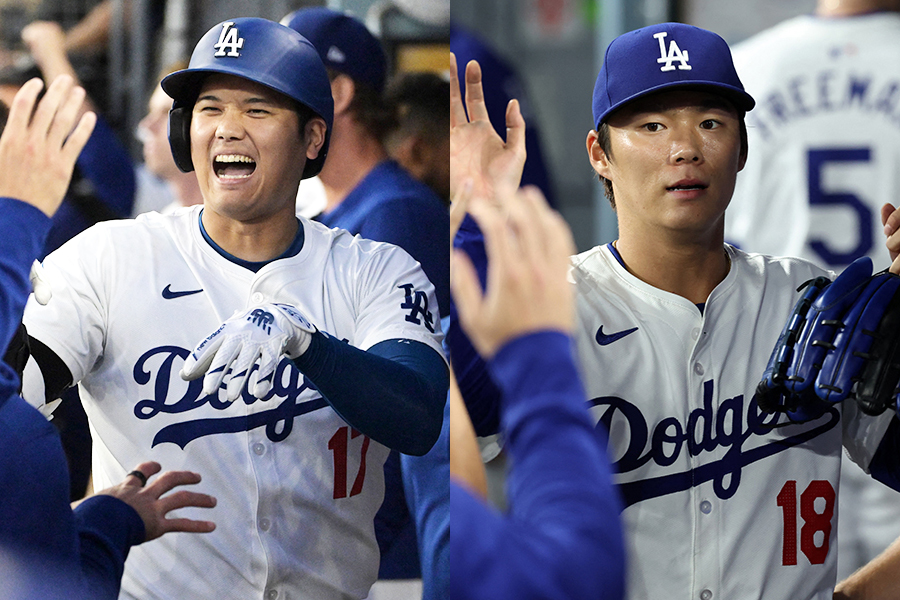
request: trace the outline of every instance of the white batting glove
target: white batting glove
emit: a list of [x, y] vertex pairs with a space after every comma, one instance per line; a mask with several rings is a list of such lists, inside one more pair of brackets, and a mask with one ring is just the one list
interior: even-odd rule
[[52, 293], [49, 283], [44, 279], [42, 263], [36, 259], [32, 265], [29, 276], [33, 289], [36, 301], [42, 305], [46, 305], [52, 297]]
[[[271, 389], [277, 365], [282, 355], [292, 359], [302, 355], [308, 347], [312, 336], [317, 330], [296, 308], [285, 304], [264, 304], [233, 316], [199, 344], [187, 358], [181, 370], [181, 377], [186, 380], [196, 379], [205, 373], [203, 391], [207, 395], [216, 394], [230, 369], [229, 379], [226, 383], [227, 400], [231, 402], [237, 399], [246, 382], [251, 395], [262, 399]], [[259, 365], [255, 383], [251, 388], [248, 379], [249, 374], [255, 364]]]

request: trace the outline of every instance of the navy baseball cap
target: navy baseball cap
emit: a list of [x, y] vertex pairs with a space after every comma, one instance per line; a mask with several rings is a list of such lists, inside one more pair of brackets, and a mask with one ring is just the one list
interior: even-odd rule
[[317, 50], [325, 66], [371, 86], [379, 93], [383, 92], [387, 71], [387, 59], [381, 43], [366, 27], [363, 23], [348, 14], [321, 7], [299, 9], [287, 15], [281, 20], [281, 24], [291, 28], [307, 38]]
[[728, 45], [719, 35], [703, 29], [680, 23], [663, 23], [642, 28], [623, 34], [612, 41], [606, 51], [605, 58], [594, 87], [592, 105], [595, 128], [599, 126], [613, 111], [627, 103], [647, 95], [670, 88], [706, 88], [729, 99], [738, 110], [746, 112], [755, 107], [755, 101], [745, 90], [736, 72]]

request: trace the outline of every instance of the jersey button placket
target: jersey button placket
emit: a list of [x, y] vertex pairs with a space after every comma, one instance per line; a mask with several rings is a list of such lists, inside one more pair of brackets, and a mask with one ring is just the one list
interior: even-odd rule
[[713, 596], [713, 595], [712, 591], [708, 589], [703, 589], [705, 590], [702, 590], [699, 596], [700, 600], [712, 600]]

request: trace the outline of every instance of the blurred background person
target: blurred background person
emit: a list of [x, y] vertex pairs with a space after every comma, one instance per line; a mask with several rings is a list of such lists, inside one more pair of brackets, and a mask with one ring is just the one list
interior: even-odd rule
[[412, 175], [430, 186], [449, 207], [450, 199], [449, 179], [449, 131], [447, 126], [449, 121], [449, 82], [438, 74], [427, 72], [401, 73], [390, 82], [385, 92], [385, 99], [388, 105], [393, 107], [397, 122], [396, 127], [386, 135], [385, 144], [388, 154]]

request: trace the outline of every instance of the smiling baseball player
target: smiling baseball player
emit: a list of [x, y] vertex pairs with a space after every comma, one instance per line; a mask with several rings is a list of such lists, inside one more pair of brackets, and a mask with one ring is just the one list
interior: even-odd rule
[[[818, 276], [835, 276], [803, 260], [745, 253], [724, 243], [724, 215], [748, 151], [743, 115], [755, 105], [734, 70], [727, 44], [713, 33], [683, 24], [665, 23], [626, 33], [610, 43], [593, 94], [594, 124], [585, 141], [590, 160], [618, 214], [618, 240], [575, 256], [571, 275], [576, 289], [578, 319], [576, 344], [589, 404], [599, 427], [609, 430], [609, 453], [626, 509], [622, 513], [628, 550], [628, 598], [831, 599], [836, 577], [836, 501], [843, 446], [857, 464], [897, 490], [896, 426], [891, 415], [863, 416], [855, 402], [814, 406], [820, 417], [795, 424], [783, 413], [763, 413], [754, 394], [781, 331], [797, 300], [797, 288]], [[484, 174], [458, 173], [453, 176], [488, 177]]]
[[437, 439], [448, 384], [433, 286], [410, 256], [395, 246], [365, 240], [294, 216], [297, 183], [322, 169], [332, 118], [332, 98], [326, 71], [313, 47], [295, 31], [263, 19], [236, 19], [216, 25], [197, 44], [188, 69], [172, 73], [161, 85], [175, 100], [170, 116], [170, 142], [179, 168], [196, 171], [205, 204], [164, 216], [154, 213], [89, 229], [43, 262], [53, 292], [53, 302], [44, 307], [31, 302], [25, 318], [39, 370], [26, 368], [25, 395], [37, 404], [71, 382], [79, 382], [94, 437], [93, 475], [98, 488], [120, 479], [138, 456], [159, 461], [169, 468], [197, 470], [219, 502], [218, 530], [202, 540], [177, 535], [131, 553], [123, 581], [123, 598], [217, 598], [340, 599], [365, 597], [378, 569], [378, 552], [371, 522], [383, 496], [382, 465], [390, 447], [414, 454], [424, 454]]

